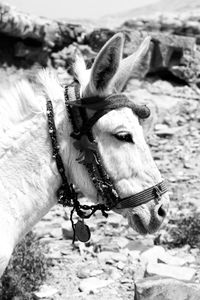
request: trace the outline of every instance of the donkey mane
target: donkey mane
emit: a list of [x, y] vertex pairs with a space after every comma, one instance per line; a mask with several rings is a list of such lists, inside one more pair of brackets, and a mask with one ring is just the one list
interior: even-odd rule
[[46, 108], [46, 97], [48, 97], [56, 103], [63, 98], [63, 90], [59, 83], [54, 70], [40, 70], [37, 76], [37, 81], [35, 85], [24, 79], [18, 82], [13, 86], [10, 89], [6, 88], [0, 91], [0, 132], [1, 136], [9, 133], [7, 132], [13, 129], [16, 130], [16, 126], [19, 126], [26, 121], [30, 120], [35, 116], [42, 114], [45, 114]]
[[10, 89], [5, 90], [1, 91], [0, 98], [0, 102], [1, 110], [0, 112], [1, 116], [1, 120], [4, 131], [8, 129], [13, 126], [15, 127], [25, 121], [32, 118], [33, 116], [42, 112], [42, 107], [40, 102], [35, 100], [37, 97], [33, 88], [29, 82], [24, 80], [18, 82], [15, 86]]

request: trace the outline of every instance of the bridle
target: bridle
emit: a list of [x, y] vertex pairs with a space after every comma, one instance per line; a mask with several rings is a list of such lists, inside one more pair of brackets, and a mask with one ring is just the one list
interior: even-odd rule
[[[117, 191], [114, 186], [112, 180], [108, 174], [104, 167], [98, 150], [98, 146], [92, 134], [92, 127], [100, 118], [111, 110], [123, 107], [131, 108], [138, 117], [143, 119], [149, 117], [150, 111], [146, 105], [137, 105], [130, 101], [125, 94], [113, 94], [107, 97], [100, 97], [98, 96], [86, 98], [80, 98], [80, 87], [79, 83], [75, 82], [65, 88], [65, 106], [71, 122], [73, 130], [71, 136], [74, 140], [74, 147], [80, 151], [80, 157], [76, 160], [85, 166], [96, 189], [98, 198], [102, 198], [102, 202], [95, 205], [81, 205], [78, 199], [78, 194], [75, 190], [73, 185], [68, 183], [63, 162], [59, 150], [59, 146], [57, 141], [53, 107], [50, 99], [47, 99], [47, 113], [49, 130], [49, 134], [51, 138], [53, 153], [53, 158], [55, 159], [62, 181], [61, 185], [57, 192], [58, 202], [64, 206], [72, 207], [71, 216], [70, 218], [74, 232], [74, 239], [78, 236], [79, 240], [86, 242], [90, 237], [89, 227], [79, 221], [75, 226], [73, 220], [73, 213], [76, 212], [79, 217], [83, 220], [88, 218], [98, 210], [107, 218], [107, 212], [114, 208], [118, 209], [133, 208], [146, 203], [152, 200], [158, 202], [163, 194], [167, 192], [167, 186], [165, 180], [140, 192], [124, 198], [120, 198]], [[88, 117], [88, 110], [92, 116]]]

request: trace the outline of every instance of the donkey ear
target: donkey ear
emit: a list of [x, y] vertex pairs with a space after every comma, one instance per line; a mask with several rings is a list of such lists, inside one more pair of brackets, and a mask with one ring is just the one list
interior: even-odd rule
[[157, 123], [158, 115], [158, 110], [155, 104], [151, 103], [148, 103], [147, 105], [149, 108], [151, 112], [150, 116], [148, 118], [144, 119], [139, 119], [140, 123], [140, 124], [143, 128], [144, 136], [147, 138], [153, 135], [154, 131], [154, 128]]
[[113, 77], [116, 73], [118, 69], [122, 56], [123, 45], [124, 43], [124, 38], [122, 33], [117, 33], [106, 43], [97, 56], [92, 67], [91, 71], [90, 80], [86, 90], [87, 90], [88, 93], [93, 94], [106, 94], [109, 90], [112, 85], [111, 82]]
[[115, 82], [114, 84], [116, 91], [121, 92], [126, 84], [131, 75], [132, 71], [140, 64], [147, 53], [148, 49], [149, 50], [151, 38], [150, 37], [146, 37], [136, 52], [135, 52], [131, 55], [121, 61], [118, 71], [115, 77]]

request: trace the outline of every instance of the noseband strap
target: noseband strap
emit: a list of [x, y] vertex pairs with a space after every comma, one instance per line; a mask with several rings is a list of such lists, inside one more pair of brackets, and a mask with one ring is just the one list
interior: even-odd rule
[[148, 203], [149, 201], [153, 200], [158, 203], [161, 198], [162, 195], [167, 192], [167, 184], [166, 180], [163, 180], [163, 181], [155, 185], [140, 192], [125, 198], [119, 200], [118, 204], [117, 204], [116, 208], [121, 209], [130, 208], [134, 208], [142, 204]]

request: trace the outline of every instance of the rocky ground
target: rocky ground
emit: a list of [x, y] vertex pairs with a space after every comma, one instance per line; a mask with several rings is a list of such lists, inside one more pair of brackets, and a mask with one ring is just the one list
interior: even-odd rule
[[99, 214], [87, 221], [92, 233], [91, 241], [86, 244], [76, 242], [72, 246], [72, 233], [69, 218], [69, 210], [58, 206], [54, 207], [35, 228], [35, 230], [41, 241], [49, 246], [48, 256], [52, 259], [50, 274], [40, 291], [34, 294], [37, 299], [72, 300], [85, 299], [95, 300], [104, 299], [140, 299], [144, 300], [169, 299], [183, 300], [188, 299], [200, 299], [200, 255], [198, 246], [186, 244], [182, 247], [176, 248], [165, 245], [155, 245], [155, 243], [169, 242], [170, 237], [168, 229], [174, 226], [168, 220], [189, 215], [193, 212], [200, 212], [199, 198], [200, 192], [200, 162], [199, 158], [200, 132], [199, 96], [198, 91], [186, 86], [176, 86], [166, 81], [152, 79], [147, 81], [132, 80], [127, 88], [138, 100], [150, 103], [155, 120], [154, 129], [151, 135], [148, 135], [148, 141], [157, 164], [163, 175], [169, 180], [171, 203], [168, 218], [159, 233], [144, 237], [139, 235], [127, 226], [127, 222], [119, 215], [110, 212], [107, 220]]

